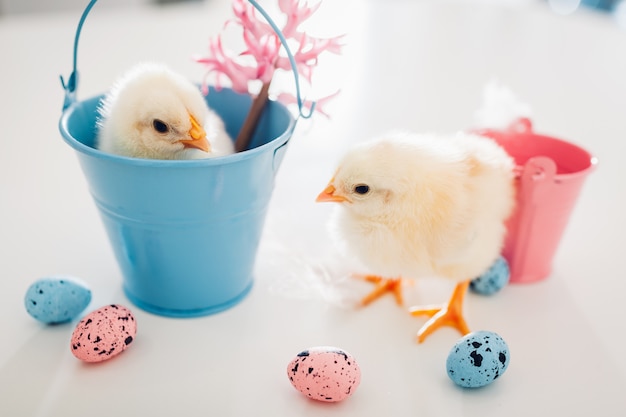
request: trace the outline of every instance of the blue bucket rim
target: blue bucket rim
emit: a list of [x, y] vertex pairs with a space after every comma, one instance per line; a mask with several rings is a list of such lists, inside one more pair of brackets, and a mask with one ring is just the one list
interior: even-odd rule
[[[65, 142], [77, 151], [97, 159], [114, 161], [136, 166], [162, 167], [164, 166], [182, 168], [188, 168], [204, 166], [225, 165], [223, 164], [236, 163], [251, 158], [272, 148], [276, 149], [288, 142], [292, 134], [295, 127], [296, 121], [293, 116], [283, 104], [273, 101], [276, 106], [288, 116], [289, 123], [285, 130], [280, 135], [265, 143], [256, 147], [242, 152], [221, 156], [199, 159], [187, 159], [175, 160], [153, 159], [130, 157], [109, 153], [87, 145], [81, 142], [70, 134], [68, 127], [69, 119], [77, 108], [85, 102], [98, 99], [103, 96], [102, 94], [93, 96], [85, 100], [72, 102], [63, 112], [59, 122], [59, 129]], [[220, 94], [216, 90], [213, 94]], [[224, 87], [223, 90], [232, 90]], [[276, 144], [277, 141], [281, 143]]]

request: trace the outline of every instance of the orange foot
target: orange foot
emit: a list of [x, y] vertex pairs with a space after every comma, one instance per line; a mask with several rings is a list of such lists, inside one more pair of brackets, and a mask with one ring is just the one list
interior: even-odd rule
[[391, 292], [394, 296], [398, 305], [403, 305], [402, 287], [405, 282], [406, 281], [400, 278], [388, 279], [373, 275], [357, 275], [357, 277], [374, 284], [375, 286], [374, 290], [364, 297], [361, 301], [361, 306], [366, 306], [388, 292]]
[[417, 333], [418, 342], [421, 343], [431, 334], [436, 330], [443, 326], [450, 326], [455, 328], [463, 335], [470, 333], [470, 331], [463, 316], [463, 301], [470, 281], [466, 281], [458, 284], [455, 289], [447, 305], [440, 307], [427, 306], [425, 307], [413, 307], [408, 311], [414, 316], [425, 315], [431, 317]]

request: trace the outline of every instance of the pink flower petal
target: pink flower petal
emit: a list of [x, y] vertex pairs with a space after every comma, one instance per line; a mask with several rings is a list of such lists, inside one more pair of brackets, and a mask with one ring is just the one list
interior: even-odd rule
[[[222, 80], [227, 79], [230, 83], [233, 90], [243, 93], [250, 93], [250, 89], [259, 82], [270, 83], [277, 69], [291, 71], [291, 62], [281, 50], [282, 46], [278, 37], [269, 24], [261, 17], [257, 16], [257, 10], [246, 0], [232, 0], [232, 10], [235, 17], [225, 22], [224, 27], [235, 24], [241, 28], [246, 49], [236, 54], [224, 49], [220, 35], [210, 40], [208, 56], [194, 57], [195, 61], [206, 67], [202, 88], [203, 92], [208, 93], [207, 80], [211, 77], [214, 81], [216, 89], [222, 89]], [[320, 1], [310, 6], [308, 0], [277, 0], [279, 9], [287, 16], [283, 29], [284, 37], [294, 41], [295, 49], [293, 56], [298, 74], [311, 83], [313, 68], [317, 65], [319, 57], [323, 52], [339, 54], [343, 45], [343, 36], [325, 39], [312, 37], [298, 30], [299, 26], [316, 12], [322, 3]], [[316, 105], [316, 112], [327, 115], [322, 106], [335, 94], [319, 100]], [[282, 99], [292, 103], [297, 100], [292, 94], [281, 94]], [[303, 106], [310, 109], [312, 103], [308, 100]]]
[[[334, 93], [324, 97], [314, 100], [315, 104], [315, 108], [314, 111], [327, 117], [331, 116], [325, 111], [324, 106], [339, 94], [341, 90], [339, 90]], [[288, 93], [282, 93], [277, 96], [277, 100], [286, 105], [297, 104], [297, 97], [292, 94]], [[303, 100], [303, 108], [309, 110], [311, 108], [313, 101], [309, 100]]]
[[245, 0], [233, 0], [233, 7], [232, 5], [233, 12], [241, 26], [252, 32], [255, 37], [259, 38], [263, 36], [274, 32], [270, 25], [264, 21], [257, 18], [254, 7]]
[[321, 6], [321, 1], [309, 8], [307, 1], [293, 0], [278, 0], [279, 7], [282, 12], [287, 15], [287, 21], [282, 30], [285, 37], [288, 38], [296, 34], [298, 27], [312, 15]]

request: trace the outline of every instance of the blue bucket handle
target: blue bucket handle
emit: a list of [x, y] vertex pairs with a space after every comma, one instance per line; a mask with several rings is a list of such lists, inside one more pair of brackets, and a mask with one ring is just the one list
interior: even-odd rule
[[[304, 114], [304, 102], [301, 97], [299, 76], [295, 59], [282, 32], [273, 20], [263, 8], [254, 0], [248, 0], [265, 19], [275, 32], [287, 54], [294, 75], [296, 90], [296, 94], [298, 109], [298, 116], [307, 119], [311, 117], [315, 109], [316, 103], [312, 102], [308, 112]], [[71, 105], [76, 102], [76, 93], [78, 82], [77, 59], [78, 45], [81, 31], [87, 16], [97, 1], [98, 0], [91, 0], [84, 10], [79, 22], [76, 32], [73, 49], [73, 69], [67, 81], [61, 75], [60, 77], [62, 86], [65, 91], [63, 110], [67, 109]]]

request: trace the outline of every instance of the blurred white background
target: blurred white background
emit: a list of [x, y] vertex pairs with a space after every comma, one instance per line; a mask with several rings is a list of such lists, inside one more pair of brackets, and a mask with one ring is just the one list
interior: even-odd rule
[[[601, 13], [611, 14], [615, 19], [611, 21], [626, 29], [626, 0], [457, 0], [472, 3], [490, 3], [500, 6], [504, 5], [513, 6], [531, 3], [544, 2], [548, 3], [552, 11], [558, 14], [567, 15], [575, 13], [580, 9], [594, 9]], [[83, 10], [90, 0], [0, 0], [0, 15], [46, 13], [70, 10]], [[158, 4], [163, 4], [187, 2], [229, 2], [229, 0], [101, 0], [98, 8], [104, 7], [111, 8], [120, 7], [133, 8], [147, 3]], [[314, 4], [317, 0], [309, 0]]]
[[[36, 13], [41, 13], [68, 10], [83, 10], [89, 0], [0, 0], [0, 14], [13, 14]], [[203, 1], [201, 0], [102, 0], [98, 7], [117, 7], [121, 6], [128, 7], [132, 7], [147, 3], [154, 3], [158, 4], [191, 1]]]

